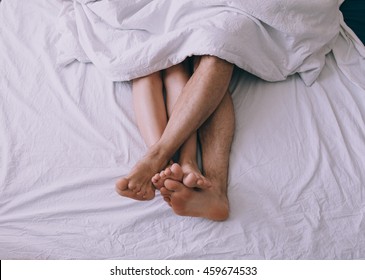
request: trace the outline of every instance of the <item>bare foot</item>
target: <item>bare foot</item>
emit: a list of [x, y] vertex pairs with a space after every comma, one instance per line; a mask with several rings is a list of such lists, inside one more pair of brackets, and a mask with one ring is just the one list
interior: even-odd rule
[[173, 180], [182, 181], [183, 177], [183, 172], [181, 168], [178, 164], [174, 163], [172, 163], [172, 165], [167, 166], [164, 170], [159, 173], [155, 174], [152, 178], [152, 182], [157, 189], [159, 189], [164, 186], [164, 181], [168, 178]]
[[[182, 162], [181, 164], [181, 168], [184, 175], [183, 180], [174, 180], [176, 181], [181, 181], [186, 187], [204, 189], [211, 187], [211, 182], [204, 177], [199, 169], [197, 164], [193, 162]], [[175, 179], [172, 178], [168, 178], [173, 180]]]
[[226, 186], [221, 186], [218, 182], [210, 182], [210, 187], [203, 189], [192, 188], [186, 186], [181, 182], [169, 179], [166, 179], [164, 183], [165, 186], [160, 189], [161, 193], [177, 215], [197, 217], [201, 217], [217, 221], [222, 221], [227, 219], [229, 214], [229, 205], [227, 196], [224, 190]]
[[180, 165], [175, 163], [168, 167], [164, 170], [159, 173], [155, 174], [152, 179], [154, 186], [158, 189], [163, 188], [165, 179], [169, 179], [182, 182], [185, 186], [193, 188], [196, 187], [201, 189], [210, 187], [210, 183], [201, 173], [196, 163], [185, 162]]
[[[183, 172], [179, 164], [174, 163], [170, 166], [169, 166], [164, 170], [159, 173], [156, 174], [152, 179], [152, 181], [155, 187], [159, 190], [164, 187], [164, 183], [167, 178], [178, 181], [182, 181], [183, 179]], [[171, 206], [170, 203], [170, 194], [166, 195], [162, 194], [164, 200]]]
[[155, 174], [158, 169], [154, 163], [153, 158], [146, 157], [137, 163], [128, 176], [123, 178], [119, 179], [116, 184], [116, 191], [122, 196], [123, 196], [138, 200], [150, 200], [154, 198], [155, 194], [155, 189], [151, 181], [152, 176]]

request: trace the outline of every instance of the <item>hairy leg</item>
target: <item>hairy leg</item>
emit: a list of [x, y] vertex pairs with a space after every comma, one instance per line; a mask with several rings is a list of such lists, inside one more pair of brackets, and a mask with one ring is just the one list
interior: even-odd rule
[[168, 123], [160, 139], [153, 145], [149, 148], [147, 154], [136, 165], [129, 176], [121, 179], [117, 183], [117, 189], [125, 189], [125, 184], [126, 180], [135, 182], [136, 185], [142, 186], [148, 183], [143, 179], [147, 177], [152, 178], [156, 173], [164, 168], [173, 155], [181, 146], [209, 117], [216, 109], [221, 102], [227, 89], [232, 75], [233, 65], [225, 61], [215, 57], [209, 56], [202, 57], [199, 65], [179, 96], [175, 105]]
[[166, 201], [173, 209], [176, 214], [184, 216], [189, 216], [202, 217], [218, 221], [227, 219], [229, 214], [229, 204], [227, 194], [227, 186], [229, 158], [230, 150], [234, 132], [234, 115], [233, 106], [230, 94], [227, 92], [219, 107], [200, 129], [200, 134], [202, 145], [203, 165], [203, 169], [205, 177], [212, 185], [208, 188], [201, 188], [195, 183], [192, 184], [171, 179], [165, 180], [165, 187], [161, 188], [161, 193]]
[[[184, 175], [183, 178], [183, 183], [185, 186], [201, 188], [201, 189], [210, 187], [211, 185], [209, 181], [202, 175], [197, 162], [197, 150], [196, 139], [195, 142], [195, 146], [189, 145], [184, 145], [181, 149], [181, 156], [179, 162], [181, 166]], [[194, 70], [195, 72], [200, 63], [201, 57], [197, 56], [199, 57], [194, 57]], [[197, 138], [197, 132], [196, 135]], [[174, 178], [169, 178], [172, 179]]]
[[[165, 104], [163, 96], [163, 89], [161, 73], [159, 71], [148, 76], [133, 80], [133, 100], [134, 110], [138, 127], [146, 145], [150, 147], [159, 140], [167, 124], [167, 118]], [[133, 175], [135, 170], [132, 170], [129, 176], [118, 181], [117, 190], [120, 195], [139, 200], [150, 199], [154, 197], [154, 189], [150, 181], [151, 178], [142, 174], [142, 177], [137, 178]], [[138, 169], [145, 166], [140, 164], [133, 169]]]
[[[162, 71], [163, 75], [163, 81], [166, 92], [166, 106], [168, 118], [171, 116], [174, 107], [177, 100], [183, 89], [186, 85], [190, 77], [189, 71], [187, 66], [185, 62], [178, 64], [171, 67]], [[163, 185], [163, 183], [167, 176], [171, 176], [176, 177], [171, 170], [171, 165], [166, 167], [166, 169], [156, 174], [152, 177], [152, 181], [155, 187], [159, 190]], [[192, 141], [187, 140], [188, 143]], [[189, 139], [193, 137], [192, 135]], [[184, 142], [183, 146], [186, 144]]]
[[202, 57], [199, 65], [179, 96], [161, 139], [151, 148], [151, 153], [160, 150], [162, 154], [170, 156], [178, 150], [181, 146], [190, 136], [194, 132], [203, 124], [216, 109], [221, 102], [227, 89], [232, 75], [233, 65], [216, 57], [208, 56]]

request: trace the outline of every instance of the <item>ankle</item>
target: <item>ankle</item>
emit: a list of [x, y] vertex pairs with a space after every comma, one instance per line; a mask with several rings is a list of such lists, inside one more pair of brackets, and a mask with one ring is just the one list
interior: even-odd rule
[[179, 163], [182, 166], [186, 166], [184, 165], [195, 167], [193, 168], [198, 168], [198, 164], [195, 158], [194, 159], [192, 158], [180, 158]]
[[163, 147], [153, 146], [152, 146], [147, 153], [145, 157], [148, 158], [153, 165], [155, 169], [160, 170], [161, 170], [166, 167], [170, 160], [170, 157], [167, 152]]
[[213, 186], [216, 186], [220, 191], [221, 189], [221, 194], [226, 194], [228, 183], [227, 177], [222, 174], [217, 174], [205, 173], [204, 176], [211, 182]]

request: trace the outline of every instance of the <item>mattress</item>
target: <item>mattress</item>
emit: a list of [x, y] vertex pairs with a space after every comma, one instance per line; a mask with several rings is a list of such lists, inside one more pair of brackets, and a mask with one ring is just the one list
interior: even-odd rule
[[117, 179], [127, 174], [147, 149], [137, 128], [133, 111], [130, 82], [114, 82], [108, 79], [92, 64], [75, 61], [65, 66], [57, 64], [57, 50], [55, 45], [60, 35], [54, 31], [63, 1], [34, 0], [30, 1], [4, 0], [0, 6], [0, 259], [365, 259], [365, 49], [356, 36], [344, 23], [330, 53], [326, 55], [324, 66], [317, 80], [307, 87], [297, 73], [280, 82], [269, 82], [236, 68], [230, 86], [236, 114], [236, 128], [230, 161], [228, 194], [230, 202], [230, 218], [223, 222], [175, 215], [159, 194], [151, 201], [140, 202], [121, 197], [115, 191], [114, 186]]

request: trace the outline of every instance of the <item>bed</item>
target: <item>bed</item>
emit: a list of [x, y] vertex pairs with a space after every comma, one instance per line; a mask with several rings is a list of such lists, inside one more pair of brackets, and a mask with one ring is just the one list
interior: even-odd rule
[[59, 63], [56, 45], [60, 35], [55, 31], [63, 1], [31, 0], [2, 0], [0, 6], [0, 259], [365, 259], [365, 47], [349, 27], [343, 22], [318, 78], [308, 86], [297, 73], [282, 81], [269, 82], [236, 67], [230, 86], [234, 104], [237, 123], [230, 161], [228, 197], [230, 201], [230, 218], [223, 222], [175, 215], [159, 194], [152, 201], [140, 202], [120, 197], [114, 189], [116, 180], [127, 173], [147, 149], [135, 123], [131, 102], [131, 82], [113, 82], [93, 64], [75, 61], [65, 66]]

